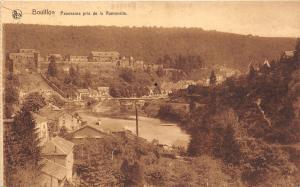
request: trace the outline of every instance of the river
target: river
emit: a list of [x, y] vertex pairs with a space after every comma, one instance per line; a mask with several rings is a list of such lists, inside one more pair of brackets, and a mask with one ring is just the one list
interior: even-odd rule
[[[188, 134], [183, 131], [174, 123], [165, 122], [155, 118], [145, 117], [139, 116], [139, 136], [146, 139], [151, 142], [154, 139], [158, 140], [160, 144], [165, 144], [171, 146], [173, 145], [182, 147], [187, 148], [190, 138]], [[122, 127], [135, 133], [136, 125], [135, 116], [131, 116], [127, 119], [123, 119], [107, 117], [101, 117], [101, 115], [90, 114], [86, 112], [77, 112], [83, 119], [89, 123], [96, 123], [99, 118], [103, 124], [110, 124], [119, 125]]]

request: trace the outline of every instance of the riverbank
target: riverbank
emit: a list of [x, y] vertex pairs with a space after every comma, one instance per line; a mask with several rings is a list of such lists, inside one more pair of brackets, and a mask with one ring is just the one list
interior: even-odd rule
[[[138, 116], [139, 132], [139, 136], [146, 139], [150, 142], [154, 140], [158, 140], [160, 144], [164, 144], [169, 146], [173, 146], [187, 148], [190, 139], [189, 135], [180, 129], [176, 123], [172, 123], [160, 120], [160, 119], [143, 116]], [[92, 112], [88, 110], [79, 110], [76, 111], [81, 118], [88, 123], [93, 124], [100, 120], [102, 124], [111, 125], [116, 125], [124, 128], [134, 133], [136, 132], [136, 120], [134, 115], [127, 114], [111, 115], [104, 115], [101, 113]]]

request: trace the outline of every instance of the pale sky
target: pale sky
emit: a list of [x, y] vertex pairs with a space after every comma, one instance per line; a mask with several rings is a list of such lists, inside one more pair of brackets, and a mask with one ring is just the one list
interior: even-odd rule
[[[214, 30], [226, 32], [264, 36], [277, 37], [300, 37], [300, 1], [296, 2], [134, 2], [129, 2], [21, 2], [3, 2], [1, 10], [2, 15], [1, 18], [3, 23], [23, 23], [38, 24], [61, 25], [103, 25], [108, 26], [112, 25], [119, 26], [151, 26], [174, 27], [199, 27], [205, 30]], [[107, 11], [122, 12], [126, 12], [128, 15], [109, 16], [105, 15], [91, 16], [64, 16], [60, 15], [60, 11], [69, 12], [78, 12], [93, 11], [105, 13]], [[41, 10], [47, 9], [55, 11], [55, 15], [32, 15], [32, 9]], [[20, 9], [23, 14], [22, 19], [14, 20], [10, 9]]]

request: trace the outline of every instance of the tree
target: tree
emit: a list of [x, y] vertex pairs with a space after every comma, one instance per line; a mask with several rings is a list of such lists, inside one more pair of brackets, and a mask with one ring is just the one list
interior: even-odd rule
[[130, 165], [126, 158], [121, 165], [121, 170], [125, 178], [125, 186], [143, 186], [144, 180], [143, 176], [144, 174], [144, 170], [141, 164], [137, 161], [135, 161], [133, 165]]
[[297, 41], [295, 48], [295, 52], [296, 60], [300, 61], [300, 38], [298, 38]]
[[72, 79], [74, 77], [77, 76], [77, 73], [74, 67], [72, 65], [69, 69], [69, 74]]
[[66, 127], [64, 126], [63, 125], [59, 131], [58, 136], [62, 137], [66, 139], [70, 139], [70, 135]]
[[51, 95], [49, 99], [49, 102], [58, 107], [63, 107], [65, 104], [66, 103], [59, 95], [55, 94], [56, 95]]
[[209, 84], [212, 86], [214, 86], [217, 82], [216, 76], [214, 72], [214, 70], [212, 70], [210, 76]]
[[4, 109], [5, 117], [10, 118], [14, 112], [14, 105], [19, 103], [19, 93], [17, 88], [13, 83], [13, 81], [11, 81], [5, 80], [4, 98], [5, 104]]
[[8, 84], [6, 84], [5, 91], [5, 103], [7, 103], [16, 104], [19, 100], [19, 94], [17, 89], [14, 85]]
[[136, 78], [133, 71], [130, 69], [125, 69], [121, 71], [120, 76], [122, 79], [129, 83], [131, 83], [135, 81], [136, 79]]
[[56, 77], [58, 73], [57, 65], [55, 61], [55, 59], [52, 55], [50, 58], [50, 62], [48, 66], [48, 70], [47, 72], [49, 76]]
[[79, 68], [77, 65], [76, 70], [72, 65], [69, 69], [69, 74], [67, 77], [66, 75], [65, 82], [70, 83], [72, 83], [74, 85], [79, 86], [80, 82], [80, 75]]
[[232, 126], [233, 125], [228, 125], [225, 129], [223, 142], [222, 149], [223, 149], [222, 154], [223, 159], [225, 163], [238, 164], [239, 164], [240, 158], [241, 158], [240, 147], [238, 143], [235, 139], [234, 134], [234, 130]]
[[248, 77], [247, 77], [249, 81], [253, 80], [255, 77], [256, 73], [254, 68], [252, 64], [251, 64], [249, 68], [249, 70]]
[[29, 94], [25, 99], [24, 104], [23, 102], [23, 107], [27, 110], [34, 112], [40, 111], [38, 110], [40, 109], [46, 105], [45, 99], [44, 98], [40, 93], [36, 92]]
[[154, 86], [155, 86], [153, 90], [153, 93], [156, 94], [161, 94], [161, 88], [159, 84], [155, 83]]
[[92, 108], [97, 104], [97, 100], [95, 98], [89, 97], [87, 99], [86, 105], [88, 108]]
[[[9, 186], [28, 186], [28, 184], [33, 184], [33, 181], [36, 181], [37, 175], [42, 167], [41, 162], [41, 151], [40, 142], [37, 131], [36, 127], [36, 123], [30, 111], [23, 107], [15, 116], [14, 121], [9, 129], [9, 134], [6, 134], [5, 144], [6, 150], [10, 150], [5, 156], [6, 173]], [[28, 173], [29, 169], [33, 174], [29, 177], [20, 177], [19, 173]]]
[[92, 77], [90, 71], [86, 70], [84, 76], [84, 87], [87, 88], [91, 86], [92, 84]]
[[159, 77], [163, 77], [164, 76], [164, 72], [162, 67], [160, 67], [156, 70], [158, 71], [156, 72]]

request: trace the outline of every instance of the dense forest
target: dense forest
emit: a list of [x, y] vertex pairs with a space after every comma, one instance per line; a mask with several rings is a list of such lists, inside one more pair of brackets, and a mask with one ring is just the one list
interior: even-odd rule
[[[214, 81], [210, 81], [210, 86], [191, 86], [186, 90], [179, 93], [173, 97], [189, 98], [186, 102], [190, 102], [191, 112], [184, 115], [182, 112], [173, 110], [165, 106], [160, 109], [159, 114], [172, 119], [177, 119], [180, 123], [182, 128], [192, 136], [187, 153], [191, 156], [209, 155], [214, 158], [221, 159], [227, 168], [226, 173], [240, 180], [245, 184], [251, 186], [284, 186], [289, 186], [299, 183], [299, 162], [300, 148], [299, 103], [300, 43], [300, 39], [296, 47], [296, 57], [288, 59], [282, 59], [274, 62], [268, 65], [266, 64], [257, 69], [250, 66], [247, 74], [242, 76], [229, 78], [221, 84], [215, 85]], [[212, 73], [210, 80], [214, 78]]]
[[154, 63], [158, 61], [161, 56], [168, 55], [173, 56], [178, 54], [200, 56], [207, 65], [218, 64], [224, 64], [230, 67], [245, 70], [250, 61], [261, 63], [266, 58], [275, 59], [279, 58], [282, 51], [292, 49], [296, 41], [294, 38], [273, 38], [233, 34], [214, 31], [205, 31], [199, 28], [169, 28], [147, 27], [127, 27], [83, 26], [79, 27], [73, 26], [56, 26], [38, 25], [16, 24], [6, 24], [4, 27], [4, 39], [6, 52], [14, 52], [21, 48], [34, 48], [39, 49], [42, 54], [53, 53], [80, 55], [88, 55], [91, 50], [101, 50], [105, 51], [114, 50], [119, 51], [121, 55], [132, 56], [136, 58], [150, 63]]

